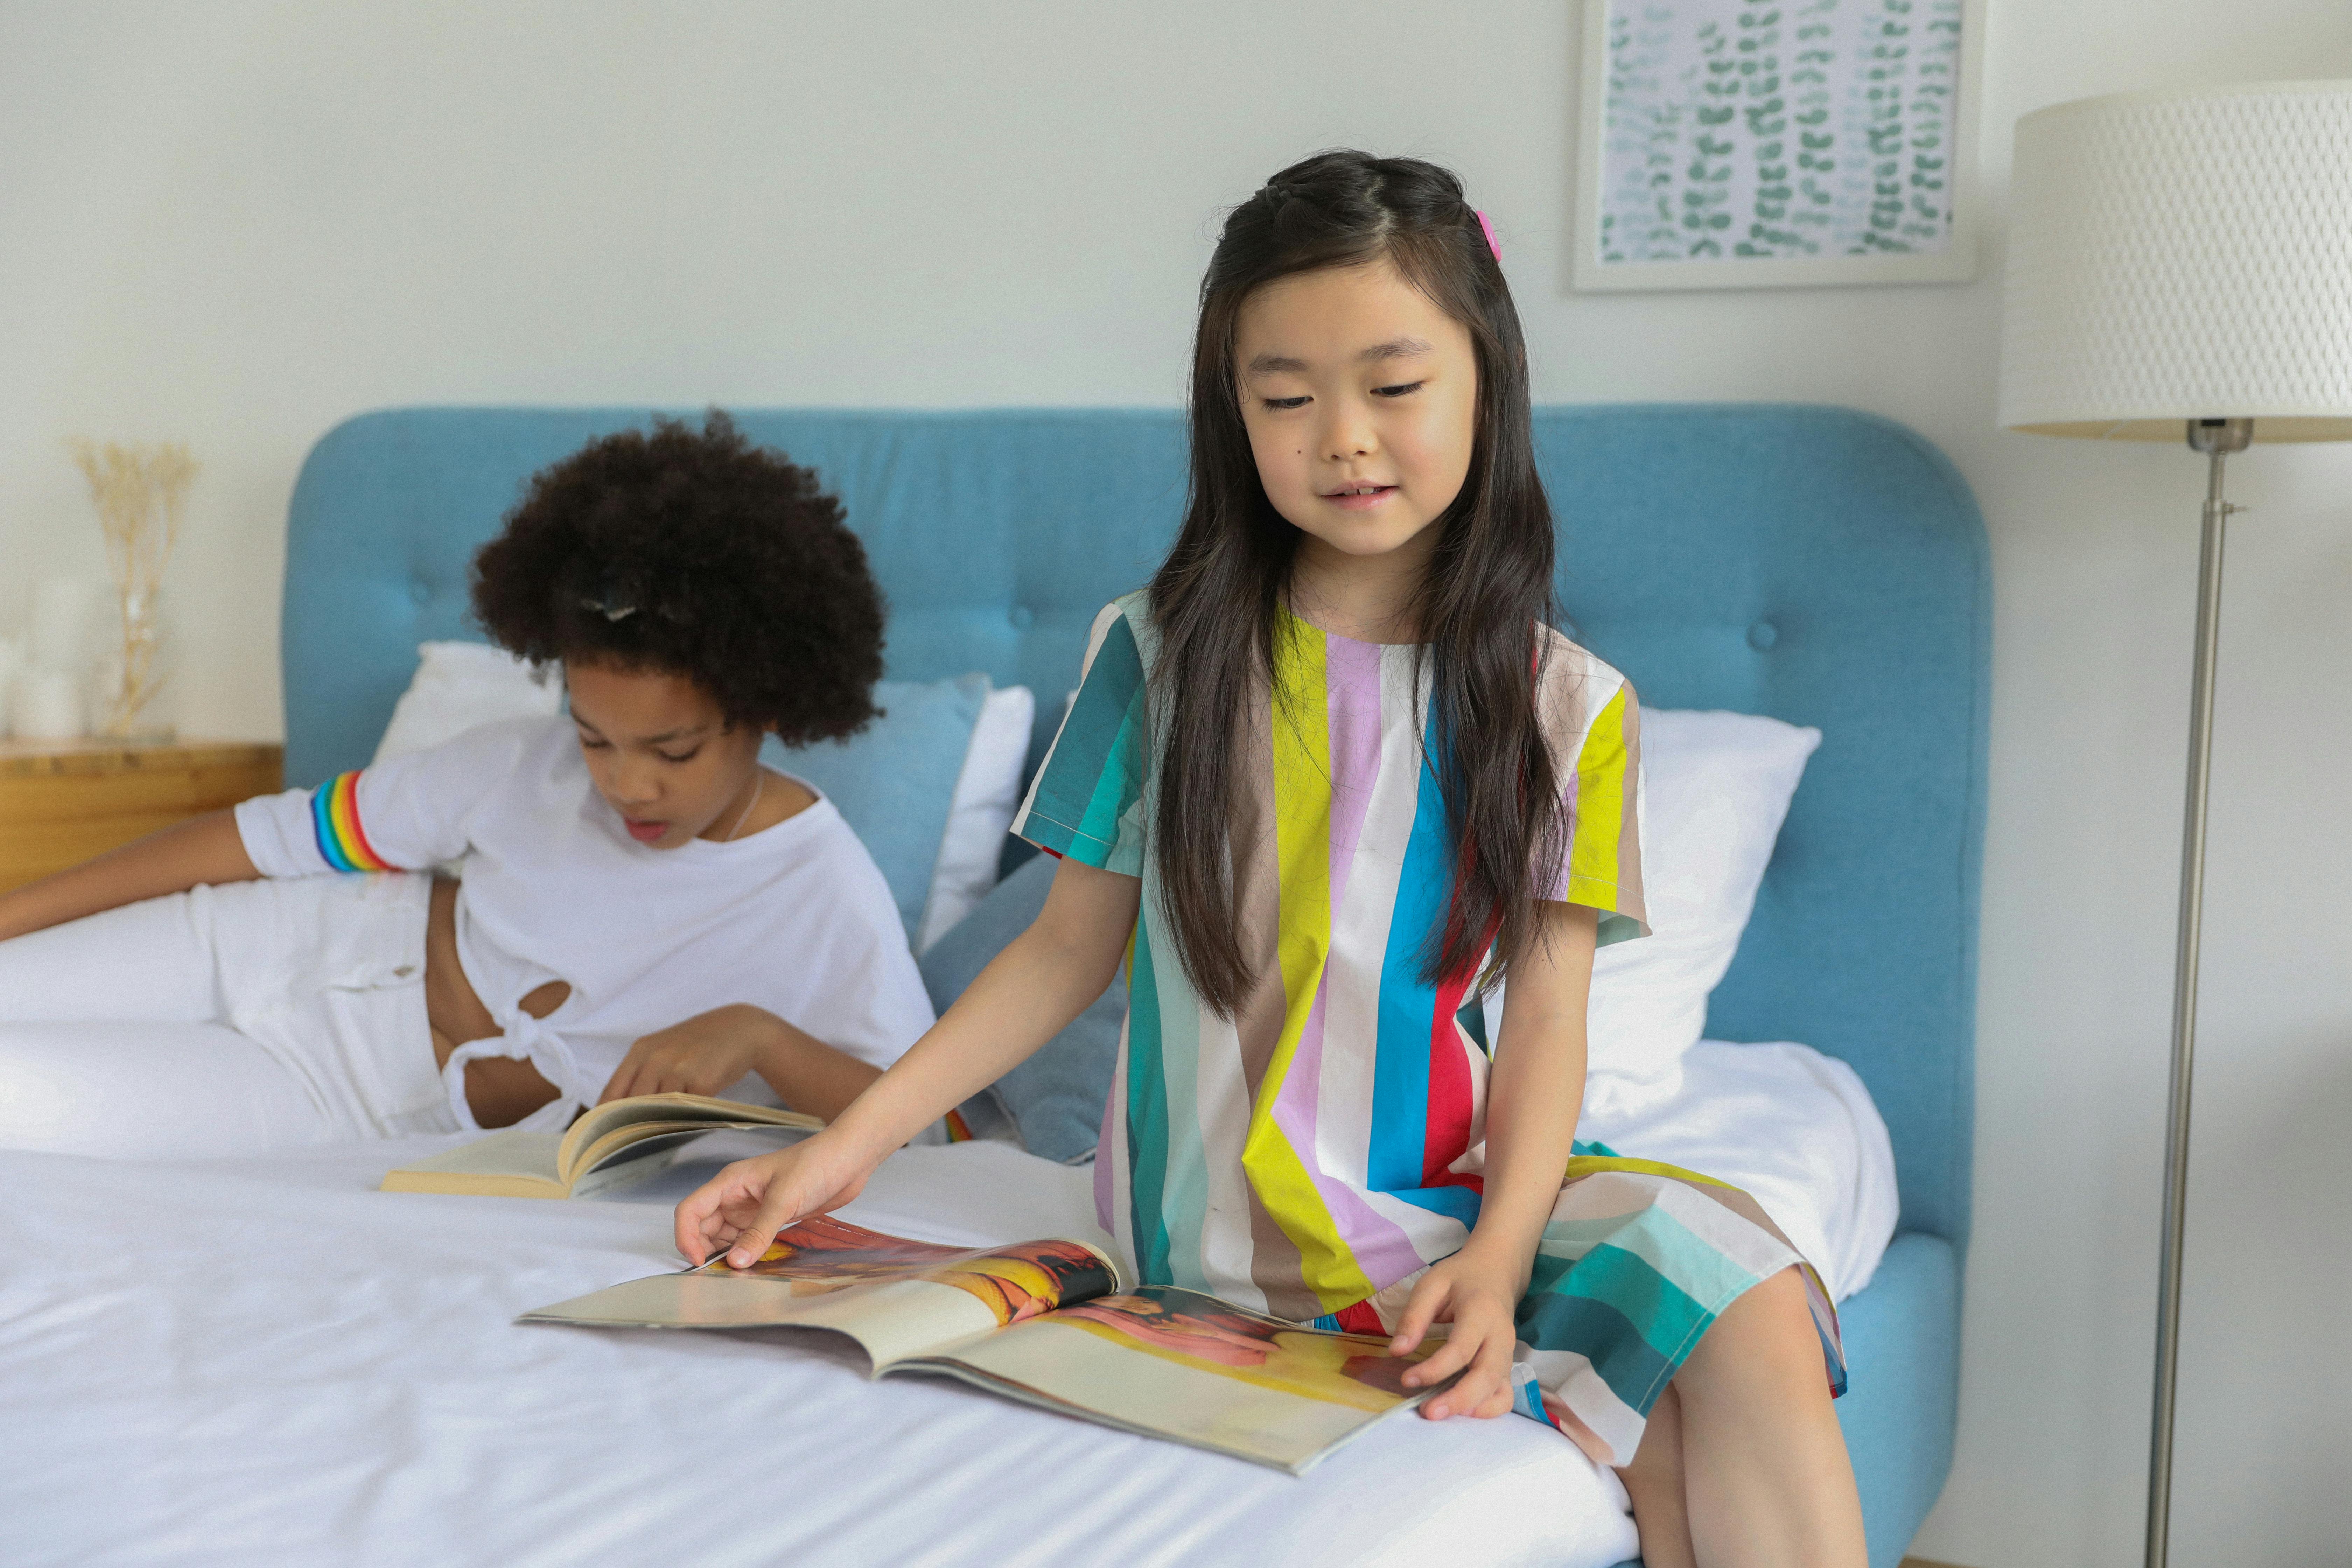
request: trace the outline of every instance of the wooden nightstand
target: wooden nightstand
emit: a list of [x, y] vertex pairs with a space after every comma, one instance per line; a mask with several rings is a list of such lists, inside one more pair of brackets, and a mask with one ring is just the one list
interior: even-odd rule
[[0, 742], [0, 891], [80, 862], [160, 827], [282, 787], [282, 747], [277, 744], [189, 742], [147, 744], [90, 741], [73, 742]]

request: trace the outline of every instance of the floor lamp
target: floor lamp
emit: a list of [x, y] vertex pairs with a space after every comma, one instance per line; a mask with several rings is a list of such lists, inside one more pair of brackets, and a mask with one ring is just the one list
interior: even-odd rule
[[2017, 124], [1999, 410], [2003, 426], [2041, 434], [2142, 441], [2186, 440], [2210, 459], [2202, 526], [2178, 936], [2146, 1554], [2147, 1568], [2164, 1568], [2167, 1555], [2208, 777], [2225, 527], [2224, 458], [2256, 441], [2352, 440], [2352, 81], [2277, 83], [2121, 95], [2065, 103], [2025, 116]]

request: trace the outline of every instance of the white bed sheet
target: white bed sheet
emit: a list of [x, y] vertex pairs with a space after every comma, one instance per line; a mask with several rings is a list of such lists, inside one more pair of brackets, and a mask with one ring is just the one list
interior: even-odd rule
[[[15, 1567], [124, 1564], [939, 1564], [1006, 1562], [1402, 1563], [1438, 1560], [1441, 1542], [1480, 1563], [1603, 1565], [1632, 1555], [1634, 1537], [1604, 1478], [1558, 1436], [1527, 1421], [1385, 1422], [1304, 1479], [1034, 1410], [944, 1380], [898, 1377], [868, 1384], [857, 1352], [819, 1335], [622, 1332], [512, 1325], [517, 1312], [675, 1265], [666, 1194], [693, 1168], [625, 1201], [541, 1202], [372, 1192], [385, 1167], [447, 1139], [206, 1166], [0, 1152], [0, 1557]], [[942, 1241], [1024, 1238], [1085, 1223], [1087, 1175], [985, 1142], [908, 1151], [888, 1162], [845, 1218]]]
[[[668, 1205], [727, 1152], [717, 1138], [661, 1180], [604, 1201], [561, 1203], [375, 1193], [383, 1170], [452, 1141], [435, 1139], [232, 1162], [152, 1163], [0, 1152], [0, 1555], [12, 1564], [941, 1564], [1003, 1561], [1417, 1564], [1438, 1560], [1601, 1568], [1634, 1553], [1620, 1487], [1557, 1436], [1524, 1419], [1385, 1422], [1303, 1479], [1025, 1408], [941, 1379], [868, 1381], [855, 1349], [811, 1334], [625, 1333], [512, 1325], [518, 1312], [675, 1264]], [[1833, 1282], [1853, 1278], [1875, 1164], [1836, 1076], [1799, 1047], [1695, 1063], [1693, 1085], [1728, 1096], [1666, 1125], [1589, 1130], [1624, 1150], [1745, 1180]], [[985, 1142], [907, 1151], [886, 1164], [845, 1218], [929, 1240], [971, 1242], [1091, 1232], [1090, 1175]]]

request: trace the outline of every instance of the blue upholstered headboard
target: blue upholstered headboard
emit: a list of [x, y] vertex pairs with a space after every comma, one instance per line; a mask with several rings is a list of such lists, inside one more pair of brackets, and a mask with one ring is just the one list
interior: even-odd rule
[[[1707, 1030], [1717, 1038], [1801, 1040], [1853, 1063], [1870, 1087], [1894, 1136], [1906, 1228], [1964, 1240], [1969, 1194], [1976, 934], [1989, 684], [1990, 594], [1984, 528], [1966, 484], [1938, 451], [1903, 426], [1848, 410], [1785, 405], [1567, 406], [1537, 411], [1536, 444], [1561, 527], [1559, 591], [1576, 637], [1627, 672], [1650, 707], [1738, 709], [1821, 727], [1825, 737], [1795, 802], [1736, 964], [1714, 997]], [[1171, 411], [767, 412], [739, 414], [747, 435], [820, 470], [843, 499], [890, 601], [889, 667], [897, 678], [931, 679], [975, 668], [1037, 690], [1044, 716], [1073, 683], [1091, 616], [1144, 579], [1180, 517], [1185, 484], [1181, 417]], [[524, 478], [595, 435], [644, 421], [644, 409], [419, 408], [369, 414], [331, 430], [308, 457], [291, 503], [283, 630], [289, 783], [307, 784], [367, 761], [425, 639], [478, 637], [465, 622], [467, 558], [519, 498]]]

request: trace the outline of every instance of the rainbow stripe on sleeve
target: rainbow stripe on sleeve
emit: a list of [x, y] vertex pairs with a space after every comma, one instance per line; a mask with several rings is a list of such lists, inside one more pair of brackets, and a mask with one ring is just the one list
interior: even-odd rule
[[311, 811], [316, 842], [322, 857], [331, 868], [342, 872], [389, 871], [398, 868], [377, 853], [368, 841], [360, 820], [355, 792], [361, 773], [353, 771], [342, 773], [314, 789], [311, 798]]

